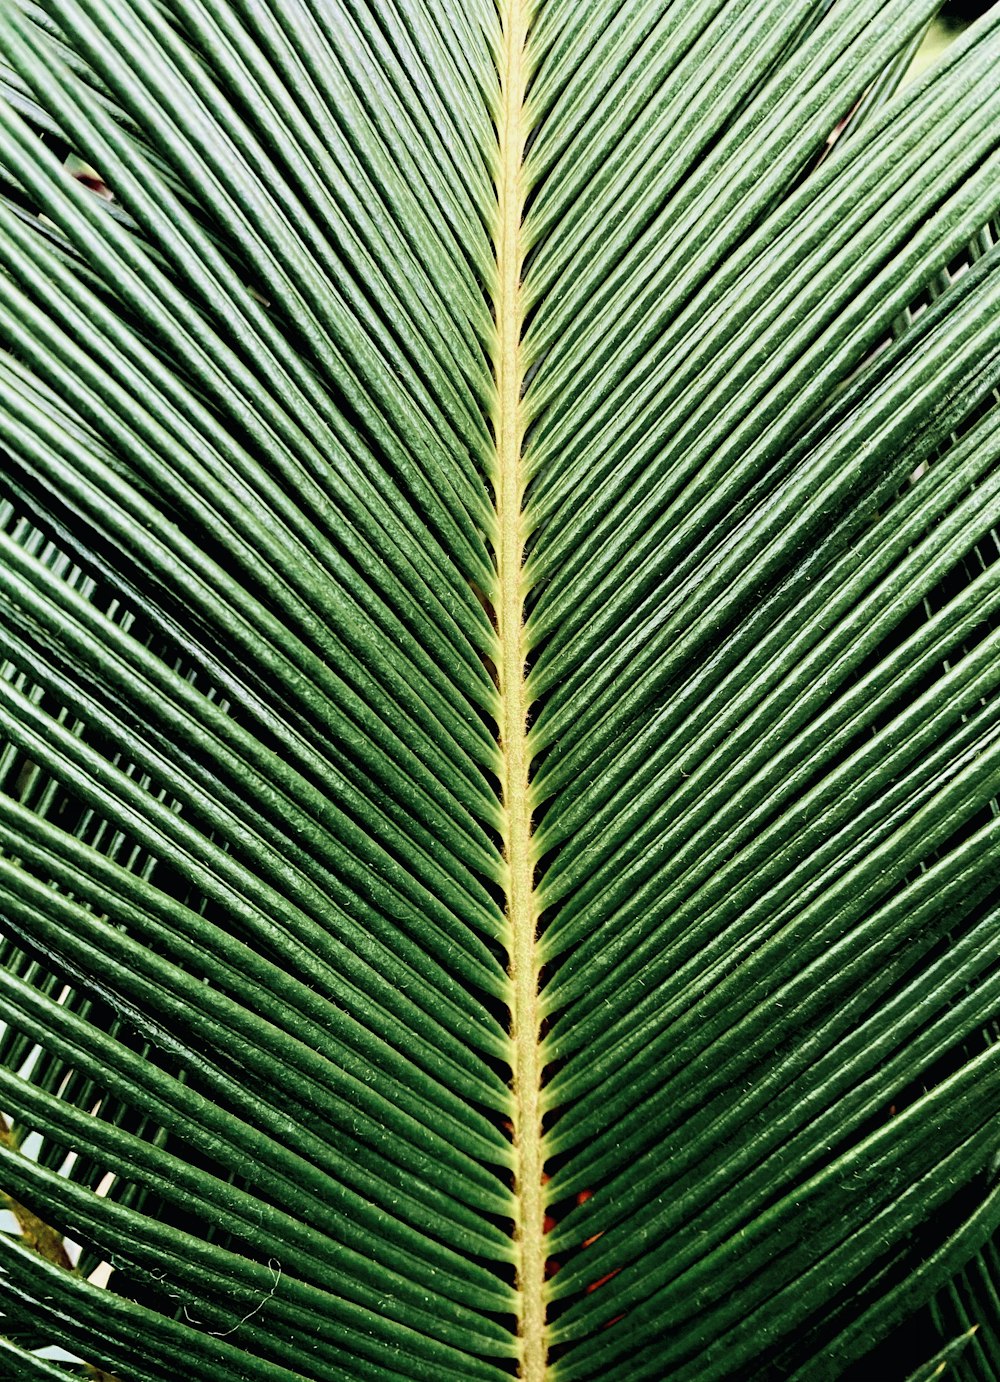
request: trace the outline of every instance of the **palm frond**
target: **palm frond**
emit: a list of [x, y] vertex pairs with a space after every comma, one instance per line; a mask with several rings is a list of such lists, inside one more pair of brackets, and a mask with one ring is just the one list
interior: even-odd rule
[[[995, 1340], [973, 1315], [995, 1295], [997, 1015], [1000, 539], [999, 6], [900, 89], [937, 0], [638, 0], [623, 7], [564, 0], [267, 0], [0, 1], [1, 612], [6, 635], [0, 679], [0, 1181], [11, 1212], [0, 1242], [6, 1365], [27, 1378], [68, 1375], [38, 1349], [58, 1344], [117, 1382], [252, 1379], [834, 1379], [867, 1367], [991, 1377]], [[931, 1346], [897, 1368], [893, 1341], [920, 1319]]]

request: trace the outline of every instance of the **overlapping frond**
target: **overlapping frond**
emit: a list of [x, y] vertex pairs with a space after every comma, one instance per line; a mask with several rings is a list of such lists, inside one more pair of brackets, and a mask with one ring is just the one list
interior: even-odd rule
[[[21, 526], [4, 543], [3, 601], [12, 643], [2, 711], [12, 757], [4, 817], [3, 910], [7, 928], [44, 966], [10, 968], [4, 1013], [61, 1075], [52, 1086], [18, 1077], [24, 1053], [13, 1053], [2, 1102], [60, 1149], [81, 1148], [120, 1184], [143, 1188], [155, 1206], [95, 1193], [82, 1174], [56, 1175], [61, 1156], [5, 1155], [4, 1188], [142, 1283], [142, 1303], [120, 1300], [7, 1242], [9, 1282], [87, 1357], [131, 1376], [228, 1376], [493, 1375], [488, 1358], [510, 1354], [507, 1212], [504, 1037], [492, 1000], [501, 995], [490, 627], [479, 596], [490, 583], [486, 489], [489, 315], [481, 284], [490, 258], [490, 61], [482, 28], [454, 13], [455, 34], [387, 12], [322, 15], [295, 3], [243, 15], [230, 6], [68, 6], [39, 14], [4, 10], [4, 52], [33, 100], [116, 194], [110, 205], [66, 173], [19, 116], [4, 106], [5, 380], [4, 436], [13, 500], [44, 535]], [[87, 575], [85, 589], [45, 561], [47, 537]], [[58, 818], [25, 795], [29, 775], [42, 775]], [[66, 982], [98, 1003], [59, 1003]], [[76, 1099], [65, 1079], [90, 1081], [93, 1092]], [[94, 1118], [120, 1101], [128, 1119]]]
[[[557, 98], [587, 156], [578, 179], [568, 122], [542, 123], [531, 157], [539, 180], [529, 217], [533, 427], [530, 438], [535, 722], [546, 962], [550, 1192], [562, 1211], [550, 1245], [559, 1262], [552, 1336], [564, 1377], [756, 1376], [765, 1338], [785, 1371], [832, 1377], [920, 1296], [900, 1263], [916, 1260], [914, 1225], [936, 1212], [946, 1224], [956, 1188], [988, 1167], [996, 1052], [947, 1065], [962, 1038], [995, 1012], [997, 793], [996, 638], [996, 248], [975, 233], [996, 211], [998, 19], [974, 31], [915, 89], [873, 112], [806, 177], [820, 135], [859, 102], [887, 51], [919, 29], [934, 6], [802, 7], [803, 30], [792, 47], [785, 13], [762, 31], [758, 6], [680, 6], [623, 13], [597, 59], [615, 84], [591, 80], [587, 28], [568, 13], [541, 66], [538, 101]], [[957, 1255], [975, 1250], [995, 1224], [996, 1198], [984, 1191], [955, 1225]], [[933, 300], [913, 320], [908, 308], [930, 290]]]
[[0, 1182], [10, 1209], [0, 1241], [6, 1365], [27, 1377], [66, 1376], [36, 1350], [56, 1342], [124, 1382], [257, 1378], [836, 1378], [933, 1299], [942, 1359], [993, 1357], [967, 1303], [991, 1287], [1000, 1048], [986, 1038], [998, 1006], [1000, 304], [1000, 8], [971, 29], [917, 82], [895, 91], [936, 0], [640, 0], [623, 6], [562, 0], [184, 0], [0, 0], [0, 498], [0, 935]]

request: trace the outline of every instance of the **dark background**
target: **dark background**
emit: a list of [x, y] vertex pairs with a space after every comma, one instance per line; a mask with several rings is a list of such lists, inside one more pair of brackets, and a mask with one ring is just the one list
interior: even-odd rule
[[945, 22], [954, 23], [970, 22], [985, 13], [994, 0], [950, 0], [941, 9], [940, 16]]

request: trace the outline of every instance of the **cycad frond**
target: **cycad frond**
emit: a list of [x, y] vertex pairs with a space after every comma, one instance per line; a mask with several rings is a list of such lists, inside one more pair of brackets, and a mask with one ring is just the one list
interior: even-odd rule
[[1, 478], [0, 607], [7, 636], [0, 686], [1, 1182], [14, 1216], [1, 1238], [7, 1366], [26, 1378], [67, 1375], [37, 1350], [58, 1343], [123, 1382], [317, 1379], [835, 1378], [888, 1360], [899, 1325], [933, 1320], [922, 1367], [999, 1368], [989, 1328], [973, 1336], [969, 1300], [991, 1299], [1000, 1049], [991, 1039], [998, 991], [1000, 284], [1000, 6], [967, 31], [921, 76], [897, 91], [937, 0], [640, 0], [623, 6], [562, 0], [364, 0], [0, 0]]

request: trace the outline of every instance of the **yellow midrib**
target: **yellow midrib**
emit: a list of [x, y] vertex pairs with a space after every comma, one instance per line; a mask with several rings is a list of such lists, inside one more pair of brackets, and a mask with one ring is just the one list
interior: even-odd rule
[[524, 202], [522, 175], [526, 133], [523, 117], [526, 81], [525, 54], [528, 20], [527, 0], [508, 0], [502, 13], [504, 42], [499, 127], [499, 147], [496, 320], [497, 334], [496, 496], [498, 589], [496, 612], [499, 643], [500, 739], [503, 799], [514, 1107], [515, 1195], [515, 1244], [517, 1256], [517, 1304], [520, 1375], [524, 1382], [542, 1382], [546, 1375], [544, 1203], [541, 1122], [537, 932], [538, 910], [534, 887], [535, 862], [527, 732], [528, 697], [525, 682], [524, 616], [526, 589], [524, 576], [523, 465], [524, 420], [521, 399], [524, 370], [520, 340], [523, 318], [521, 295], [522, 252], [520, 232]]

